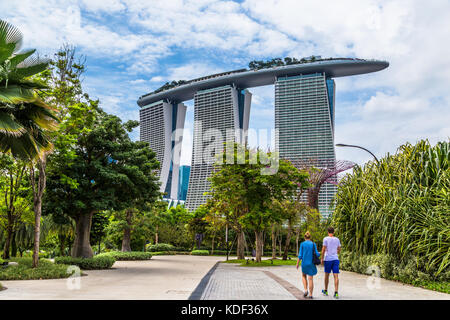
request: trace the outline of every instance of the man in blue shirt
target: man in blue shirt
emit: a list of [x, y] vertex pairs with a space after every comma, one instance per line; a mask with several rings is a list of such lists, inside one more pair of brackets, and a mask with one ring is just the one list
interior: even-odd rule
[[332, 270], [333, 271], [335, 291], [334, 298], [338, 299], [339, 273], [339, 260], [338, 255], [341, 250], [341, 245], [340, 240], [336, 237], [334, 237], [334, 228], [329, 226], [328, 231], [328, 236], [323, 239], [323, 244], [321, 258], [321, 262], [324, 266], [325, 278], [324, 276], [325, 288], [322, 292], [324, 295], [328, 295], [328, 290], [329, 276]]

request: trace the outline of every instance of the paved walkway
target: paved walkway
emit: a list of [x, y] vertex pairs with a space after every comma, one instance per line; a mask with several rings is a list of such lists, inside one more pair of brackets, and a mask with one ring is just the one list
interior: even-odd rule
[[[204, 290], [201, 299], [210, 300], [222, 299], [233, 300], [249, 299], [254, 300], [270, 299], [274, 300], [279, 299], [302, 299], [303, 287], [301, 280], [301, 271], [292, 266], [256, 267], [241, 267], [235, 264], [228, 264], [220, 263], [215, 270]], [[407, 285], [396, 282], [345, 271], [341, 271], [339, 295], [341, 300], [376, 300], [380, 299], [395, 300], [425, 300], [429, 299], [450, 300], [450, 295]], [[318, 300], [335, 300], [330, 296], [323, 296], [321, 292], [324, 278], [323, 267], [318, 267], [318, 273], [314, 278], [315, 287], [313, 293], [313, 297]], [[334, 293], [334, 286], [332, 276], [330, 276], [329, 292]]]
[[13, 299], [27, 300], [32, 299], [38, 300], [43, 299], [72, 300], [82, 299], [93, 300], [138, 299], [184, 300], [188, 299], [192, 292], [201, 280], [216, 263], [217, 261], [226, 259], [222, 257], [178, 255], [169, 256], [154, 256], [151, 260], [143, 261], [117, 261], [112, 269], [84, 271], [87, 275], [80, 278], [80, 290], [69, 290], [76, 287], [75, 279], [33, 280], [11, 281], [0, 281], [8, 289], [0, 292], [0, 300]]
[[[0, 300], [14, 299], [29, 300], [49, 299], [68, 300], [85, 299], [89, 300], [140, 299], [183, 300], [190, 299], [262, 300], [289, 300], [302, 299], [301, 273], [293, 266], [279, 266], [259, 268], [253, 267], [241, 267], [235, 264], [216, 263], [226, 257], [176, 255], [174, 256], [156, 256], [148, 261], [119, 261], [114, 264], [113, 269], [107, 270], [84, 271], [88, 275], [75, 279], [0, 281], [8, 289], [0, 292]], [[341, 282], [340, 299], [439, 299], [450, 300], [450, 295], [414, 287], [395, 282], [377, 278], [375, 282], [369, 276], [348, 272], [342, 272], [340, 278]], [[334, 299], [320, 295], [323, 279], [323, 269], [321, 266], [315, 280], [314, 299]], [[80, 288], [76, 289], [76, 280], [80, 280]], [[332, 282], [328, 291], [334, 291]]]

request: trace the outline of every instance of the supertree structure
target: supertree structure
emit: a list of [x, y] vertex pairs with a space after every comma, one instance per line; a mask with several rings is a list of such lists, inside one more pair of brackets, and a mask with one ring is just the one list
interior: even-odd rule
[[309, 173], [309, 182], [311, 186], [307, 191], [307, 202], [308, 206], [318, 210], [319, 200], [319, 194], [321, 187], [324, 183], [330, 183], [336, 185], [338, 184], [337, 174], [352, 168], [357, 164], [350, 161], [344, 160], [302, 160], [298, 159], [294, 160], [290, 159], [291, 163], [298, 169], [305, 170]]

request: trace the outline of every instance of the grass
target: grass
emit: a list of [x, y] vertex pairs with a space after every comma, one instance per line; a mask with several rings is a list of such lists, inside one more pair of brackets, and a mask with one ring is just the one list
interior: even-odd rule
[[0, 268], [0, 280], [35, 280], [50, 279], [67, 278], [73, 273], [67, 273], [68, 265], [57, 265], [50, 261], [45, 259], [40, 259], [39, 264], [37, 268], [32, 268], [32, 258], [13, 258], [8, 261], [13, 261], [19, 264], [16, 266], [11, 266], [4, 268]]
[[445, 293], [450, 294], [450, 282], [439, 282], [429, 281], [425, 281], [415, 286], [418, 286], [427, 289], [431, 290]]
[[222, 263], [231, 263], [240, 264], [240, 266], [247, 267], [267, 267], [271, 266], [290, 265], [296, 265], [296, 259], [286, 260], [278, 259], [274, 259], [272, 264], [272, 259], [265, 259], [258, 263], [254, 261], [250, 260], [248, 260], [248, 264], [246, 259], [233, 259], [226, 261], [222, 261]]

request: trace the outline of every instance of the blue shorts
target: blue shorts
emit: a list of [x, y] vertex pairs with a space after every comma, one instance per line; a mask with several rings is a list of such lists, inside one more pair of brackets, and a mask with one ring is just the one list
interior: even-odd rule
[[338, 274], [339, 272], [339, 260], [333, 260], [331, 261], [324, 261], [324, 272], [327, 273], [331, 273], [332, 270], [334, 274]]

